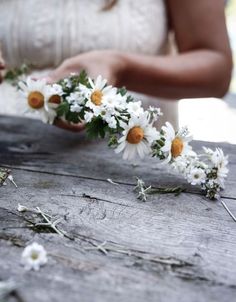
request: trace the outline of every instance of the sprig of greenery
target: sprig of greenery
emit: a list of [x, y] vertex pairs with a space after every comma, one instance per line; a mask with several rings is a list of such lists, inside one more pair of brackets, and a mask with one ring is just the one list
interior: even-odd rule
[[182, 186], [179, 186], [175, 187], [164, 187], [152, 188], [146, 193], [150, 195], [155, 194], [174, 194], [176, 196], [180, 195], [181, 193], [186, 191], [187, 190], [182, 187]]
[[109, 128], [106, 122], [104, 122], [100, 116], [98, 116], [92, 120], [92, 122], [86, 124], [86, 126], [85, 126], [88, 137], [92, 139], [96, 139], [100, 137], [100, 138], [104, 138], [109, 131]]
[[179, 186], [175, 187], [165, 187], [153, 188], [150, 186], [146, 186], [143, 180], [137, 177], [136, 176], [137, 183], [134, 189], [138, 194], [137, 198], [144, 202], [146, 202], [148, 197], [148, 195], [157, 194], [173, 194], [176, 196], [180, 195], [181, 193], [186, 191], [183, 187]]
[[29, 74], [31, 70], [31, 66], [25, 63], [18, 68], [15, 68], [8, 70], [5, 74], [3, 79], [8, 82], [12, 85], [15, 86], [17, 86], [20, 79], [23, 75], [25, 75]]
[[54, 217], [50, 215], [44, 211], [37, 207], [34, 209], [30, 209], [23, 205], [18, 204], [18, 211], [23, 212], [29, 212], [37, 215], [43, 221], [37, 222], [38, 221], [33, 221], [26, 219], [31, 224], [30, 227], [35, 229], [35, 228], [40, 230], [43, 229], [50, 229], [54, 232], [63, 237], [65, 237], [71, 240], [74, 240], [74, 238], [67, 234], [65, 231], [58, 227], [58, 224], [63, 220], [60, 218]]
[[134, 189], [138, 194], [137, 198], [144, 202], [148, 201], [147, 200], [147, 194], [148, 192], [151, 188], [151, 186], [146, 186], [143, 180], [137, 177], [136, 176], [137, 183]]

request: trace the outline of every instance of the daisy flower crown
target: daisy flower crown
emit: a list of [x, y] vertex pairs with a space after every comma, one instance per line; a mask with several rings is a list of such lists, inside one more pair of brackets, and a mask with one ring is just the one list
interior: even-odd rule
[[209, 199], [218, 199], [220, 196], [220, 190], [224, 188], [224, 181], [228, 172], [228, 159], [220, 148], [213, 150], [203, 147], [203, 153], [199, 155], [193, 151], [189, 143], [192, 139], [186, 126], [176, 131], [168, 121], [159, 132], [154, 125], [162, 114], [159, 108], [150, 107], [145, 111], [141, 102], [133, 99], [124, 88], [119, 89], [108, 85], [106, 80], [99, 76], [94, 80], [88, 77], [86, 72], [82, 71], [79, 75], [73, 74], [55, 84], [47, 84], [45, 80], [35, 80], [28, 78], [24, 81], [20, 81], [18, 84], [21, 97], [25, 105], [26, 112], [33, 112], [41, 117], [42, 121], [46, 123], [52, 124], [55, 119], [61, 119], [70, 123], [77, 124], [82, 122], [86, 123], [85, 129], [90, 138], [108, 138], [108, 147], [114, 147], [115, 153], [122, 154], [124, 160], [131, 160], [137, 157], [141, 159], [148, 155], [157, 158], [158, 163], [165, 164], [175, 171], [180, 174], [192, 185], [199, 185]]

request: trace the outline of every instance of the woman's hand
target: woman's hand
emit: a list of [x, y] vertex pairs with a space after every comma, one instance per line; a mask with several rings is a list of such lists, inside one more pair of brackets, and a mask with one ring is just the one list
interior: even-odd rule
[[68, 59], [63, 62], [58, 68], [51, 72], [48, 76], [48, 82], [55, 82], [62, 78], [66, 77], [71, 73], [78, 73], [82, 70], [85, 70], [90, 77], [95, 78], [99, 75], [107, 79], [108, 83], [115, 86], [119, 86], [120, 79], [121, 79], [124, 68], [125, 62], [121, 53], [116, 51], [110, 50], [100, 50], [96, 51], [93, 51], [78, 55], [74, 57]]
[[[50, 73], [46, 79], [50, 83], [55, 82], [73, 73], [78, 73], [82, 70], [85, 70], [90, 77], [95, 78], [100, 75], [107, 79], [108, 83], [115, 86], [119, 86], [119, 84], [124, 68], [124, 63], [122, 55], [116, 51], [108, 50], [101, 51], [93, 51], [78, 55], [74, 57], [70, 58], [66, 60], [56, 69]], [[64, 121], [57, 119], [54, 124], [58, 127], [69, 131], [78, 132], [82, 131], [85, 127], [83, 123], [76, 125], [70, 124]]]

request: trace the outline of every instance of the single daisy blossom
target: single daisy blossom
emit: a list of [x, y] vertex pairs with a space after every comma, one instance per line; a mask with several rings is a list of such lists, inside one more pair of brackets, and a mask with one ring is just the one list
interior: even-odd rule
[[40, 269], [39, 268], [47, 263], [47, 253], [43, 246], [35, 242], [26, 247], [23, 252], [22, 255], [21, 262], [24, 266], [26, 270], [30, 270], [32, 269], [36, 271]]
[[188, 132], [186, 128], [182, 128], [179, 132], [175, 133], [175, 131], [172, 125], [168, 122], [166, 122], [165, 126], [162, 127], [162, 131], [164, 134], [163, 136], [165, 140], [164, 145], [161, 149], [161, 151], [165, 154], [166, 158], [163, 162], [167, 163], [175, 159], [180, 156], [190, 155], [195, 156], [196, 154], [192, 151], [192, 147], [188, 144], [192, 139], [192, 137], [188, 136]]
[[23, 99], [26, 103], [27, 112], [36, 112], [41, 118], [43, 122], [52, 124], [56, 116], [55, 108], [58, 104], [58, 97], [56, 102], [55, 100], [54, 94], [49, 93], [49, 89], [44, 79], [40, 80], [34, 80], [30, 78], [27, 78], [26, 83], [22, 82], [23, 81], [19, 82], [20, 92], [23, 97]]
[[96, 115], [99, 115], [103, 108], [104, 103], [107, 103], [109, 99], [110, 100], [115, 101], [115, 100], [117, 89], [112, 87], [113, 86], [107, 86], [107, 80], [102, 78], [101, 76], [98, 76], [94, 83], [90, 78], [88, 78], [91, 88], [89, 88], [81, 84], [79, 85], [79, 89], [81, 92], [85, 97], [87, 99], [86, 106], [96, 112]]
[[135, 116], [131, 117], [128, 124], [121, 122], [120, 124], [123, 129], [122, 136], [118, 141], [118, 146], [115, 150], [116, 153], [119, 153], [123, 151], [123, 159], [128, 159], [130, 160], [134, 158], [138, 155], [141, 159], [146, 155], [151, 153], [151, 146], [153, 142], [159, 138], [159, 133], [149, 122], [148, 118], [147, 113], [145, 113], [138, 117]]
[[206, 174], [204, 170], [200, 168], [194, 167], [189, 171], [189, 173], [187, 177], [188, 182], [192, 184], [190, 185], [200, 185], [204, 183], [205, 183], [206, 179]]
[[142, 107], [141, 101], [134, 101], [136, 102], [131, 102], [127, 103], [126, 107], [128, 112], [131, 116], [137, 116], [137, 117], [144, 113], [144, 109]]

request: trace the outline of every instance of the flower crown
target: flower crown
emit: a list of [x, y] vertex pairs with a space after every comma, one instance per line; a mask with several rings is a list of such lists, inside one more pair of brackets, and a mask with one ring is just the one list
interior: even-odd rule
[[25, 104], [26, 111], [38, 114], [41, 118], [43, 122], [52, 124], [55, 119], [61, 119], [70, 123], [77, 124], [82, 122], [86, 122], [85, 128], [89, 137], [94, 138], [108, 138], [108, 146], [113, 147], [116, 153], [122, 153], [125, 160], [131, 160], [137, 157], [142, 159], [147, 155], [158, 158], [158, 163], [165, 164], [177, 172], [183, 175], [187, 182], [193, 185], [200, 185], [206, 196], [211, 199], [216, 199], [220, 197], [220, 190], [224, 188], [224, 181], [228, 172], [228, 158], [219, 147], [214, 150], [203, 147], [203, 154], [199, 155], [193, 151], [189, 143], [192, 139], [186, 126], [176, 131], [168, 121], [159, 132], [154, 125], [162, 114], [159, 108], [150, 107], [146, 110], [144, 110], [140, 101], [135, 101], [127, 92], [124, 88], [118, 89], [107, 84], [107, 81], [100, 76], [93, 80], [87, 76], [86, 72], [82, 71], [79, 75], [73, 74], [55, 84], [47, 84], [45, 80], [34, 80], [28, 77], [26, 81], [20, 81], [18, 85]]

